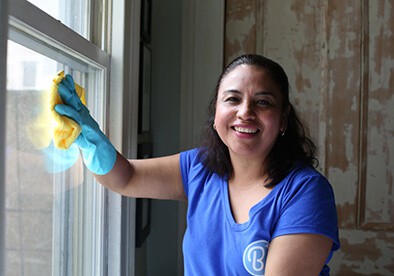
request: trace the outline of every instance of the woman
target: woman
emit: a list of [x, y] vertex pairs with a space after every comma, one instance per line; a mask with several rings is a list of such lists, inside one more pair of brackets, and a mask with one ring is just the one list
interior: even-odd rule
[[280, 65], [269, 59], [258, 55], [245, 55], [236, 59], [225, 68], [218, 81], [210, 107], [210, 115], [204, 128], [204, 140], [201, 147], [167, 157], [139, 160], [127, 160], [116, 151], [80, 102], [74, 91], [72, 78], [68, 75], [59, 86], [59, 92], [66, 105], [55, 106], [58, 112], [75, 120], [82, 126], [82, 132], [76, 142], [82, 150], [85, 163], [101, 184], [125, 196], [180, 200], [188, 200], [187, 228], [184, 239], [185, 275], [329, 275], [327, 264], [335, 250], [339, 248], [337, 221], [333, 191], [327, 180], [315, 170], [315, 145], [308, 137], [289, 100], [289, 85], [287, 77]]

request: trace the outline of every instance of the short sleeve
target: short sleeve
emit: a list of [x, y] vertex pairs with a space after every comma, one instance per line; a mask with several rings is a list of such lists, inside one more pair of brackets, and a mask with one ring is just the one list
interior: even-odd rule
[[309, 172], [309, 173], [297, 174], [288, 180], [290, 184], [288, 189], [282, 194], [282, 200], [281, 213], [274, 228], [272, 237], [291, 234], [299, 234], [304, 233], [325, 235], [333, 240], [333, 251], [339, 249], [338, 227], [337, 214], [333, 190], [329, 182], [321, 175], [317, 172]]
[[198, 149], [191, 149], [193, 150], [184, 151], [180, 153], [180, 167], [181, 175], [185, 193], [188, 197], [189, 189], [188, 184], [191, 177], [193, 177], [194, 176], [190, 175], [195, 165], [199, 163], [198, 160]]

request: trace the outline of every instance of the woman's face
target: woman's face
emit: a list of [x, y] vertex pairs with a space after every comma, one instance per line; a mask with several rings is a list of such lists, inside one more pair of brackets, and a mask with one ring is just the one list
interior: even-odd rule
[[266, 71], [253, 66], [245, 65], [239, 65], [222, 79], [218, 92], [218, 96], [214, 123], [218, 134], [224, 143], [229, 149], [230, 157], [243, 157], [264, 159], [268, 155], [280, 133], [286, 129], [286, 120], [283, 114], [281, 93], [278, 87], [274, 82]]

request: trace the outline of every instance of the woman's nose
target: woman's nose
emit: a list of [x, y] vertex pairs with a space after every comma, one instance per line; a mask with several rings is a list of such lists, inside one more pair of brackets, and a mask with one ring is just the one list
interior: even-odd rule
[[255, 117], [255, 112], [253, 106], [253, 104], [248, 102], [244, 102], [239, 105], [239, 109], [238, 110], [237, 115], [240, 119], [247, 120], [254, 119]]

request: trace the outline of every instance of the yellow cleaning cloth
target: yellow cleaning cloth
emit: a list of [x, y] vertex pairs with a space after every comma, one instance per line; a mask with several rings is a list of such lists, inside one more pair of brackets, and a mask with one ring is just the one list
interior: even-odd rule
[[[58, 92], [58, 85], [64, 77], [64, 71], [60, 71], [57, 75], [53, 80], [53, 82], [50, 88], [49, 97], [49, 107], [51, 115], [55, 122], [55, 126], [53, 132], [53, 141], [56, 148], [63, 149], [68, 149], [78, 136], [81, 132], [81, 127], [73, 120], [65, 116], [62, 116], [57, 113], [54, 108], [56, 104], [64, 104]], [[85, 90], [77, 84], [75, 84], [75, 89], [77, 94], [81, 100], [84, 105], [86, 105]]]
[[[64, 71], [60, 71], [53, 80], [49, 89], [46, 93], [43, 94], [42, 101], [42, 109], [40, 113], [27, 127], [27, 134], [30, 140], [37, 149], [42, 149], [48, 147], [53, 138], [54, 147], [61, 149], [68, 149], [79, 135], [81, 131], [81, 127], [76, 122], [69, 118], [58, 114], [54, 109], [55, 105], [64, 103], [58, 93], [58, 85], [64, 77]], [[85, 90], [77, 84], [75, 84], [75, 89], [83, 104], [86, 105], [85, 94]]]

